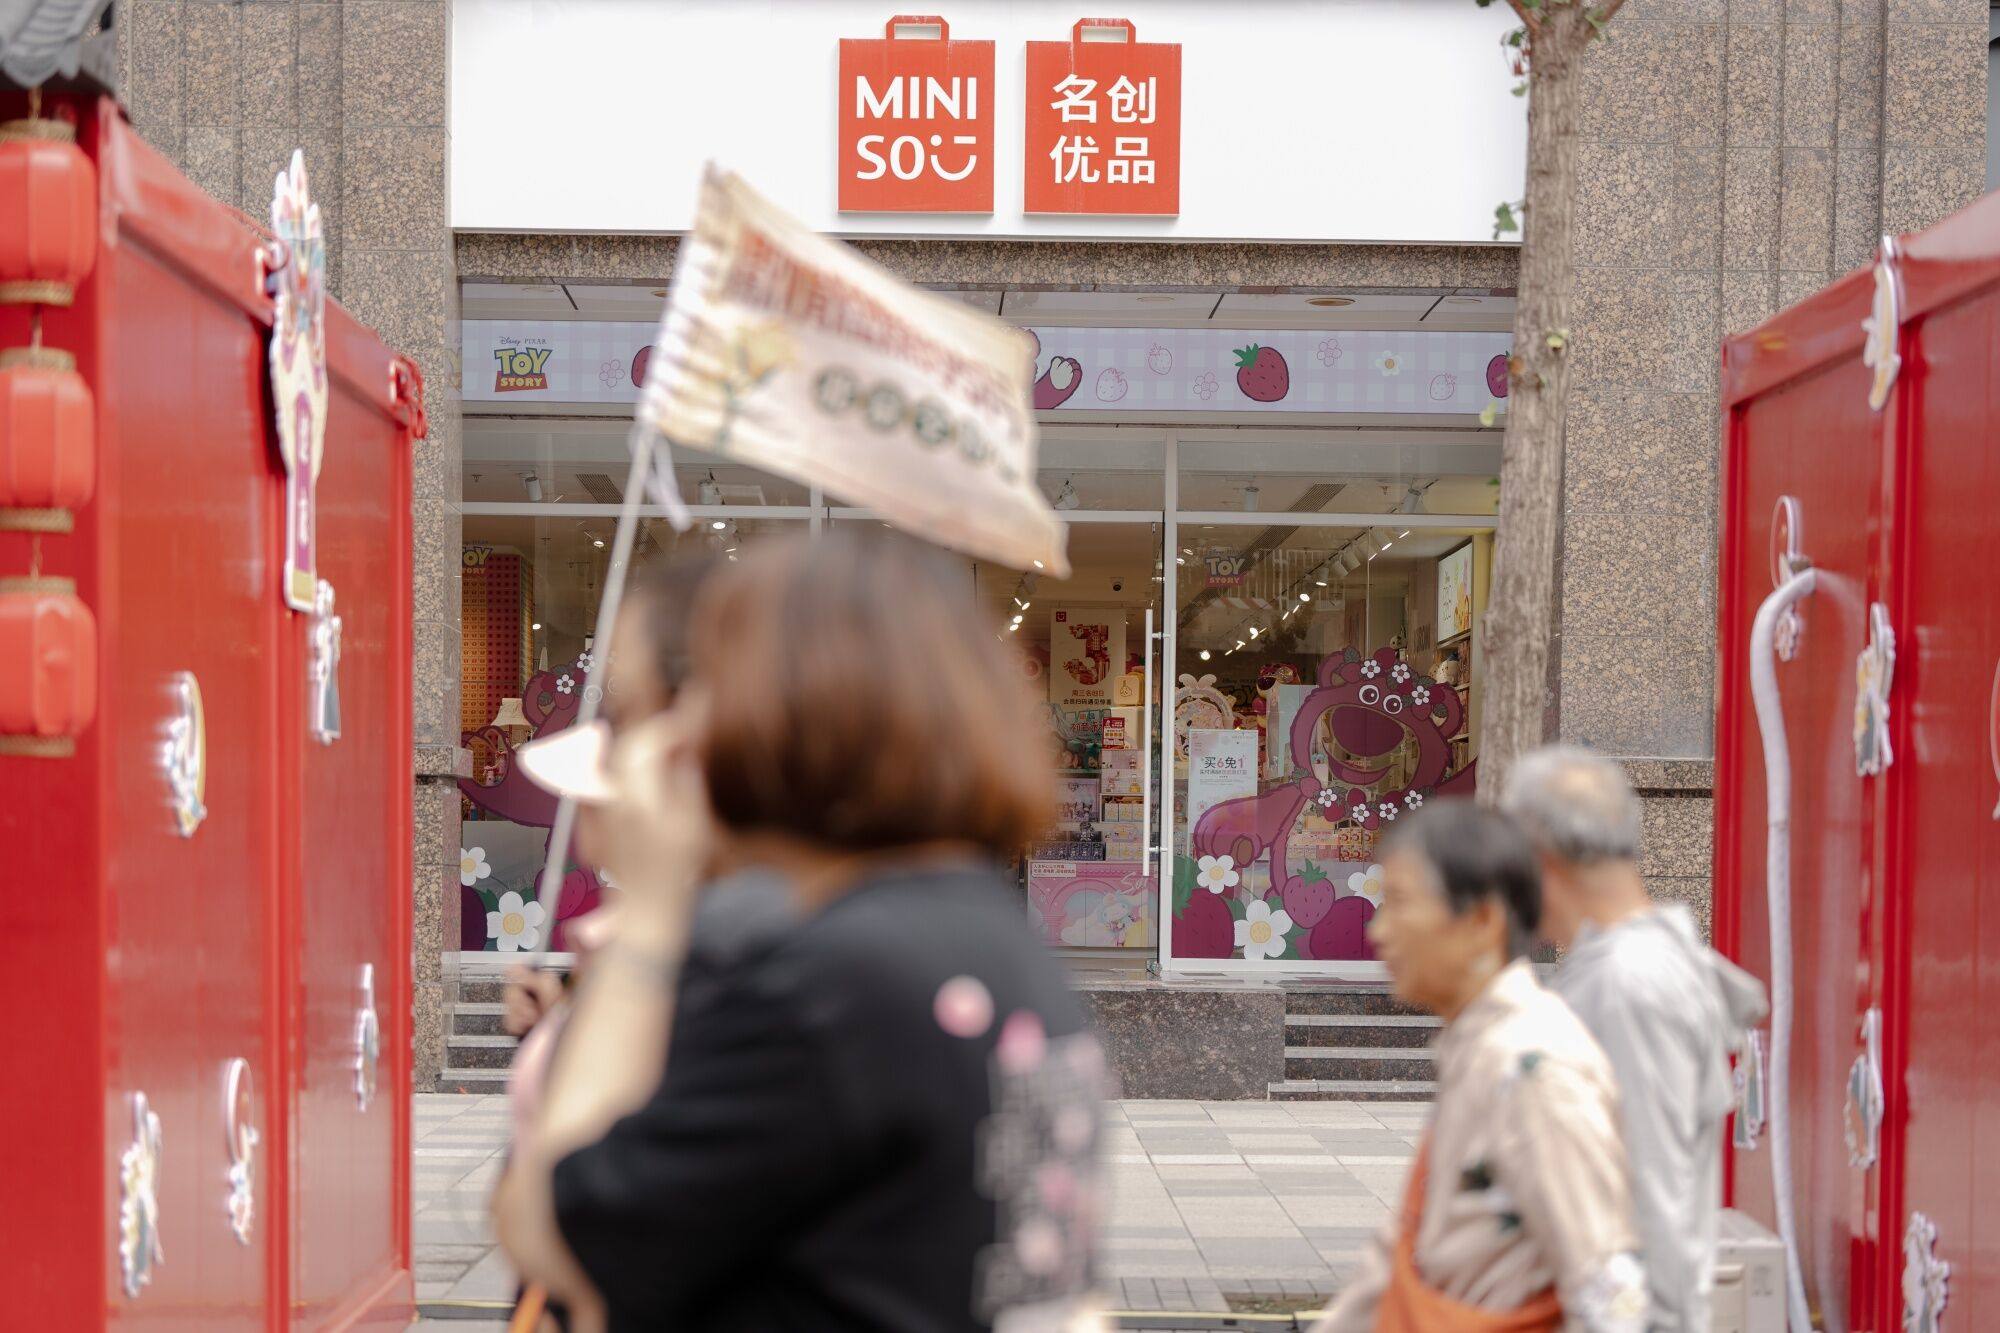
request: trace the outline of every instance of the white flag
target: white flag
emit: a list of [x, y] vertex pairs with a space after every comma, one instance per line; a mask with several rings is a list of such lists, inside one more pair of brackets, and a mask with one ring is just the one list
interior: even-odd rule
[[868, 508], [908, 533], [983, 559], [1067, 577], [1066, 529], [1036, 485], [1037, 439], [1031, 404], [1034, 350], [1028, 335], [957, 302], [922, 291], [775, 208], [736, 177], [708, 169], [694, 229], [685, 240], [638, 410], [638, 424], [669, 440], [820, 487], [844, 503]]

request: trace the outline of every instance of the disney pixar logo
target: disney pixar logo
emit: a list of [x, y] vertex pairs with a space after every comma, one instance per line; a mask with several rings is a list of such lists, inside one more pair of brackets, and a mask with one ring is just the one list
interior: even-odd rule
[[553, 347], [525, 345], [517, 347], [500, 347], [493, 351], [497, 366], [495, 385], [495, 392], [514, 392], [549, 389], [547, 366], [553, 351]]

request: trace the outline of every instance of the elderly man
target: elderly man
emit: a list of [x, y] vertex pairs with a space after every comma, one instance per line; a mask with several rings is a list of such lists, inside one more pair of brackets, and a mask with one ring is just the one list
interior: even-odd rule
[[1762, 1019], [1767, 1006], [1762, 984], [1703, 945], [1686, 908], [1654, 904], [1637, 866], [1642, 814], [1638, 799], [1619, 766], [1586, 750], [1551, 746], [1518, 760], [1500, 802], [1536, 846], [1543, 874], [1543, 934], [1567, 953], [1554, 984], [1606, 1052], [1619, 1084], [1624, 1137], [1631, 1158], [1634, 1206], [1651, 1292], [1651, 1328], [1658, 1333], [1709, 1333], [1723, 1126], [1732, 1099], [1728, 1052], [1744, 1029]]

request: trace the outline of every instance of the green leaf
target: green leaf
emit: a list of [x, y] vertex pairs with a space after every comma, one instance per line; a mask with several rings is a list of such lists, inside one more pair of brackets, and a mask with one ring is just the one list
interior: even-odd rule
[[1253, 366], [1260, 350], [1260, 345], [1252, 344], [1244, 348], [1235, 350], [1234, 354], [1237, 358], [1239, 368], [1247, 368]]
[[1495, 208], [1494, 238], [1496, 239], [1503, 234], [1519, 231], [1519, 225], [1513, 205], [1505, 201]]
[[1184, 856], [1176, 856], [1174, 864], [1172, 894], [1172, 913], [1176, 918], [1185, 915], [1197, 882], [1198, 868], [1194, 859]]
[[1510, 90], [1512, 95], [1518, 98], [1526, 96], [1529, 90], [1529, 83], [1525, 80], [1518, 83]]
[[1546, 345], [1552, 350], [1560, 351], [1565, 347], [1567, 340], [1567, 330], [1559, 330], [1546, 335]]
[[1226, 897], [1225, 901], [1232, 918], [1236, 920], [1244, 919], [1246, 912], [1246, 905], [1239, 895], [1231, 894]]
[[1301, 877], [1304, 883], [1310, 884], [1330, 881], [1330, 877], [1315, 861], [1307, 860], [1304, 865]]
[[1490, 428], [1494, 426], [1498, 419], [1499, 403], [1490, 401], [1482, 410], [1479, 416], [1481, 426]]

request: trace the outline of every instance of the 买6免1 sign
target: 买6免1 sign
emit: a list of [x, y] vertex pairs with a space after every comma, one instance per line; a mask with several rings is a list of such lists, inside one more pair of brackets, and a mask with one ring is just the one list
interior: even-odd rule
[[[883, 39], [842, 39], [839, 54], [839, 210], [864, 212], [990, 213], [993, 209], [993, 41], [952, 41], [943, 18], [899, 15], [888, 22]], [[935, 29], [935, 39], [898, 34], [908, 29]]]
[[1181, 45], [1138, 42], [1132, 22], [1121, 19], [1081, 19], [1068, 42], [1029, 42], [1026, 57], [1025, 156], [1024, 212], [1118, 215], [1178, 215], [1181, 136]]

